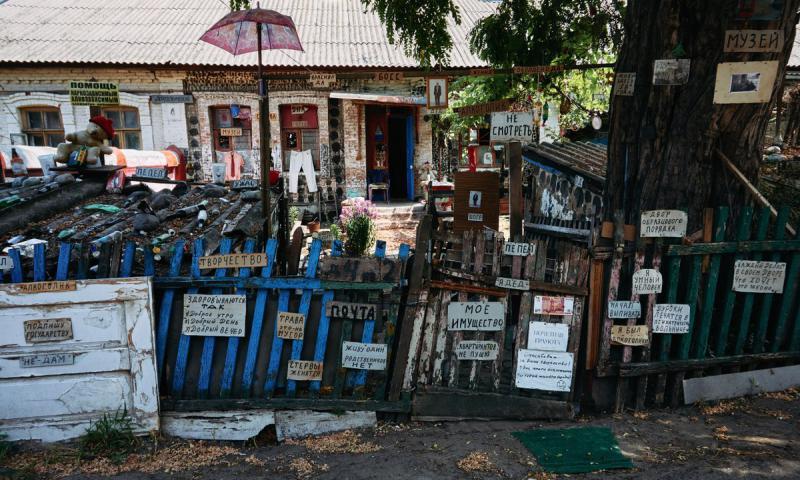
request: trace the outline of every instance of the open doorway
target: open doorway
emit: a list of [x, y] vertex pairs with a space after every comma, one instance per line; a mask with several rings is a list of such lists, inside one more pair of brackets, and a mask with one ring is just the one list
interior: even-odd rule
[[383, 105], [366, 105], [367, 184], [381, 187], [373, 189], [373, 200], [380, 201], [386, 200], [385, 194], [395, 200], [413, 200], [414, 194], [413, 166], [414, 152], [414, 117], [412, 108], [402, 107], [391, 107]]

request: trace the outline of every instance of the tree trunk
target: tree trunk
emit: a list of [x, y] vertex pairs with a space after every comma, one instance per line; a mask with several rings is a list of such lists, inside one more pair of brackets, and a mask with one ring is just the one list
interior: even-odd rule
[[[757, 178], [763, 138], [792, 47], [800, 0], [784, 0], [782, 18], [772, 22], [752, 22], [746, 24], [736, 20], [737, 0], [630, 0], [628, 4], [625, 27], [626, 36], [616, 67], [617, 73], [636, 72], [634, 96], [613, 96], [611, 111], [605, 218], [613, 219], [615, 211], [623, 211], [625, 222], [637, 224], [640, 211], [660, 208], [688, 210], [690, 233], [701, 227], [703, 208], [724, 205], [736, 208], [749, 201], [745, 190], [724, 168], [714, 152], [718, 148], [755, 184]], [[713, 103], [717, 63], [726, 62], [761, 61], [779, 60], [779, 67], [775, 84], [760, 87], [773, 89], [770, 103], [719, 105]], [[784, 47], [780, 53], [722, 53], [725, 30], [780, 29], [784, 31]], [[685, 85], [653, 85], [654, 60], [672, 58], [681, 45], [691, 63], [689, 79]]]
[[789, 93], [789, 101], [786, 107], [786, 120], [784, 140], [784, 144], [787, 146], [796, 146], [798, 142], [800, 131], [800, 87], [794, 87]]

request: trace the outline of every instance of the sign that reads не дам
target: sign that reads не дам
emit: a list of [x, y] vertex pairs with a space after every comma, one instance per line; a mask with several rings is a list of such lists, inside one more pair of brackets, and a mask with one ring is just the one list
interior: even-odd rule
[[760, 293], [782, 293], [784, 285], [786, 266], [786, 262], [753, 261], [749, 260], [736, 260], [734, 268], [733, 291], [739, 292]]
[[640, 233], [640, 237], [675, 237], [680, 238], [686, 235], [688, 220], [687, 213], [680, 210], [652, 210], [641, 212]]
[[353, 342], [343, 342], [342, 353], [342, 367], [347, 369], [370, 370], [386, 370], [387, 366], [388, 350], [386, 344], [380, 344]]
[[70, 103], [74, 106], [91, 106], [114, 105], [119, 105], [119, 87], [117, 83], [111, 82], [79, 81], [69, 81], [69, 87]]
[[182, 334], [191, 336], [245, 337], [246, 295], [220, 295], [184, 294]]
[[458, 360], [492, 361], [498, 358], [499, 346], [497, 342], [493, 341], [461, 341], [454, 347], [454, 351]]
[[503, 142], [516, 141], [527, 142], [531, 140], [533, 136], [533, 114], [529, 112], [494, 112], [491, 116], [491, 121], [490, 140], [493, 142]]
[[505, 323], [505, 311], [503, 303], [499, 302], [453, 302], [448, 305], [448, 330], [453, 331], [498, 331], [503, 330]]

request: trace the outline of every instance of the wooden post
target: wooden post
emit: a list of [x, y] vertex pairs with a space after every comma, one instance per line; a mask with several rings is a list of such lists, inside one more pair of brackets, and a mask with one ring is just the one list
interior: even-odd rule
[[522, 235], [523, 213], [522, 178], [522, 151], [520, 142], [512, 142], [508, 144], [509, 174], [509, 202], [510, 224], [510, 238], [515, 238], [519, 235]]

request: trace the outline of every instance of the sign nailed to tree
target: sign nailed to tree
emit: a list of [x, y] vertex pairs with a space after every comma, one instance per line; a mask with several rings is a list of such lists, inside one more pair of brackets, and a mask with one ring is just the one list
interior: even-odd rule
[[681, 238], [686, 235], [688, 221], [688, 217], [686, 212], [679, 210], [652, 210], [641, 212], [640, 233], [640, 237], [674, 237]]

